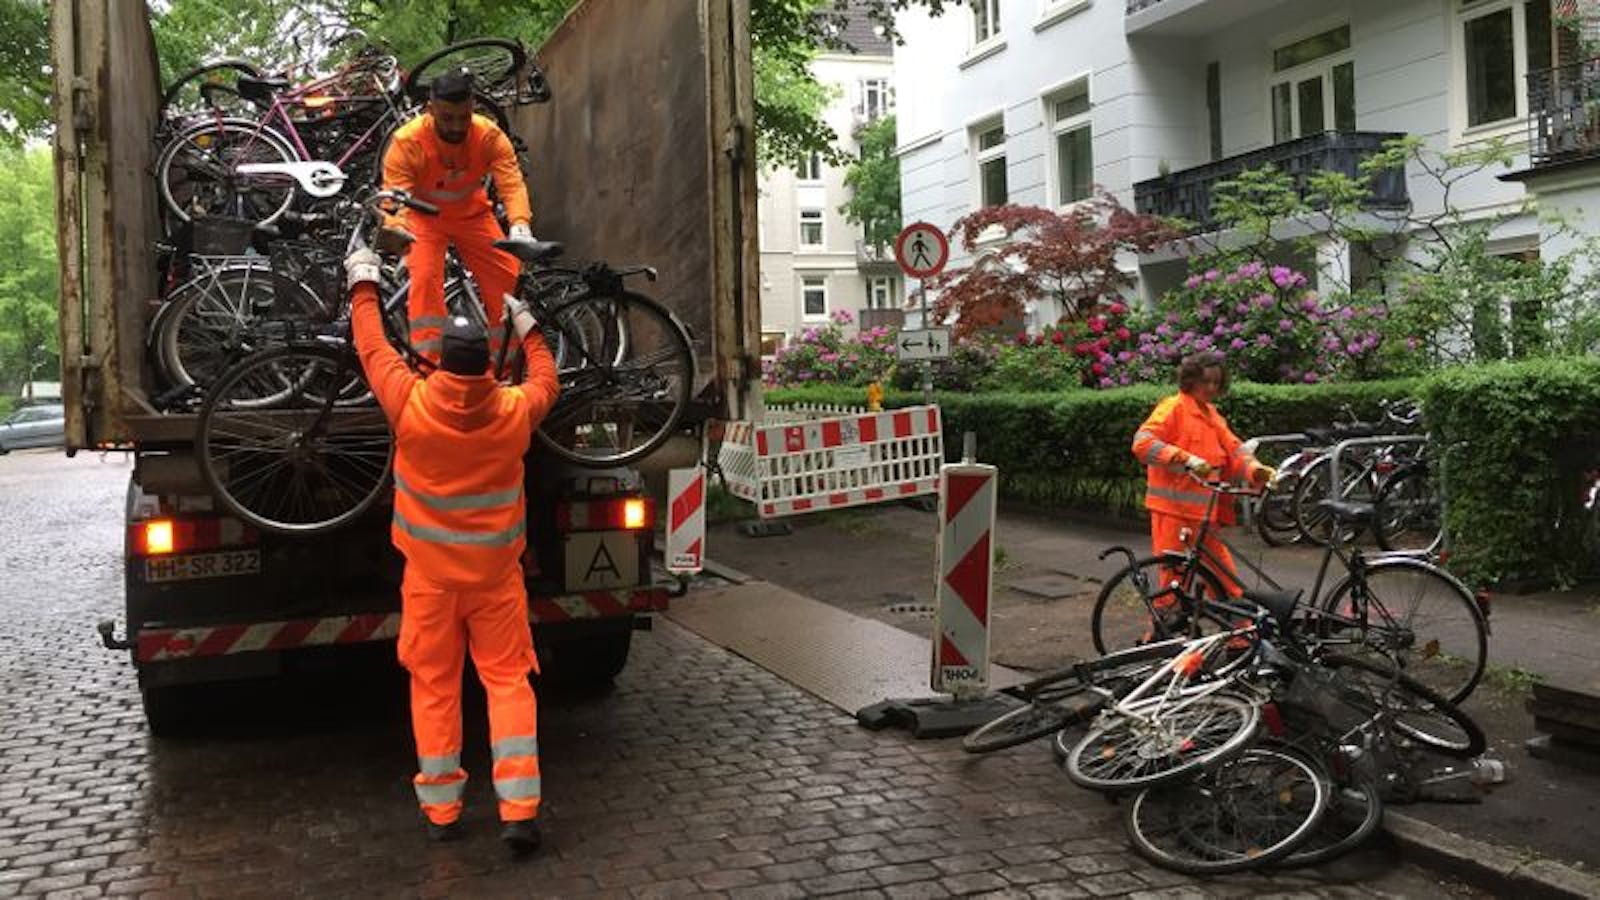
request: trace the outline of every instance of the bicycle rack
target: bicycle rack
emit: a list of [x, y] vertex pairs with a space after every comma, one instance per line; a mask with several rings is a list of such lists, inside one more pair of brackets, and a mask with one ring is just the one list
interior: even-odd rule
[[[1347, 488], [1340, 476], [1340, 457], [1347, 448], [1354, 446], [1391, 446], [1401, 444], [1426, 444], [1429, 440], [1426, 435], [1410, 434], [1395, 434], [1346, 439], [1334, 445], [1330, 454], [1330, 475], [1331, 483], [1336, 499], [1343, 500], [1347, 492]], [[1442, 464], [1439, 479], [1439, 491], [1441, 524], [1444, 520], [1446, 499], [1444, 493]], [[1446, 553], [1450, 546], [1450, 537], [1446, 526], [1439, 550]], [[1415, 551], [1398, 551], [1395, 555], [1415, 555]]]

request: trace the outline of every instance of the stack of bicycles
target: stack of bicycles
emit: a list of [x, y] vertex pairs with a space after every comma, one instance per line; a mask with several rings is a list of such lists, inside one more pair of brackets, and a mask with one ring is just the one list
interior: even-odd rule
[[[1326, 861], [1360, 844], [1379, 826], [1384, 803], [1413, 801], [1440, 782], [1461, 778], [1464, 764], [1486, 749], [1481, 729], [1455, 705], [1470, 694], [1482, 673], [1487, 623], [1475, 605], [1440, 605], [1428, 590], [1400, 592], [1400, 577], [1435, 590], [1460, 585], [1418, 558], [1367, 559], [1331, 540], [1328, 553], [1345, 561], [1350, 575], [1323, 599], [1319, 580], [1310, 597], [1276, 588], [1227, 591], [1203, 548], [1139, 560], [1125, 548], [1126, 566], [1106, 582], [1093, 619], [1094, 640], [1103, 657], [1046, 674], [1012, 690], [1023, 704], [966, 736], [966, 749], [983, 753], [1053, 735], [1057, 757], [1074, 783], [1125, 799], [1125, 823], [1135, 849], [1159, 865], [1188, 873], [1223, 873], [1264, 865], [1305, 865]], [[1322, 506], [1343, 530], [1351, 517], [1350, 504], [1324, 500]], [[1235, 488], [1213, 486], [1213, 503]], [[1192, 536], [1192, 548], [1204, 547], [1203, 533]]]
[[[163, 411], [191, 411], [228, 365], [262, 346], [261, 321], [274, 316], [329, 320], [339, 307], [340, 255], [349, 243], [353, 220], [342, 212], [375, 189], [383, 150], [395, 128], [418, 113], [434, 76], [462, 65], [474, 71], [478, 110], [496, 119], [521, 149], [506, 117], [510, 106], [549, 99], [548, 84], [517, 42], [485, 38], [448, 46], [403, 73], [393, 55], [357, 36], [330, 42], [337, 57], [301, 79], [265, 74], [257, 64], [241, 59], [217, 60], [183, 74], [164, 91], [156, 134], [159, 147], [155, 172], [166, 234], [158, 248], [162, 300], [147, 328], [148, 357], [164, 388], [154, 400]], [[408, 283], [403, 268], [391, 267], [384, 301], [390, 315], [404, 319]], [[474, 289], [463, 268], [452, 258], [447, 266], [447, 295], [460, 296]]]
[[[1443, 506], [1437, 478], [1436, 448], [1420, 430], [1421, 412], [1414, 402], [1381, 403], [1382, 415], [1378, 421], [1363, 422], [1346, 412], [1346, 421], [1275, 440], [1280, 477], [1253, 507], [1255, 528], [1266, 543], [1275, 547], [1300, 542], [1319, 544], [1328, 542], [1333, 522], [1318, 502], [1333, 498], [1371, 506], [1371, 520], [1345, 524], [1347, 541], [1369, 531], [1379, 547], [1387, 551], [1436, 554], [1443, 545]], [[1341, 456], [1335, 485], [1334, 447], [1350, 440]]]

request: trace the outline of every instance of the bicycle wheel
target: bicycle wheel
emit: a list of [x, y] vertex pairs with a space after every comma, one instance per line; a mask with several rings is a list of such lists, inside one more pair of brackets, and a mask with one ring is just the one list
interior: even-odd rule
[[1442, 510], [1427, 468], [1422, 466], [1413, 466], [1396, 473], [1382, 483], [1375, 502], [1374, 517], [1376, 540], [1381, 548], [1388, 551], [1421, 551], [1433, 554], [1443, 542]]
[[514, 92], [517, 78], [526, 63], [526, 54], [519, 42], [497, 38], [477, 38], [453, 44], [427, 57], [410, 70], [405, 79], [404, 88], [407, 95], [418, 101], [426, 100], [433, 79], [444, 72], [459, 67], [465, 67], [473, 73], [475, 88], [493, 97]]
[[[1189, 569], [1176, 586], [1162, 584], [1162, 568], [1184, 569], [1183, 556], [1175, 554], [1142, 558], [1134, 564], [1151, 592], [1148, 602], [1134, 580], [1135, 567], [1125, 567], [1106, 580], [1096, 601], [1091, 618], [1091, 632], [1096, 652], [1106, 654], [1136, 646], [1144, 642], [1182, 635], [1193, 638], [1222, 628], [1215, 615], [1196, 614], [1210, 604], [1227, 598], [1221, 579], [1202, 564]], [[1176, 614], [1155, 616], [1152, 612], [1169, 604], [1175, 604]]]
[[303, 309], [314, 309], [319, 299], [306, 285], [290, 285], [275, 277], [265, 258], [242, 258], [219, 269], [203, 270], [172, 293], [157, 338], [160, 366], [172, 387], [209, 387], [231, 363], [263, 347], [258, 325], [274, 307], [280, 289], [295, 289], [302, 297]]
[[1265, 489], [1256, 507], [1255, 525], [1259, 536], [1270, 546], [1277, 547], [1297, 543], [1302, 537], [1294, 517], [1294, 491], [1299, 479], [1298, 475], [1287, 474], [1280, 476], [1278, 481]]
[[213, 492], [232, 513], [256, 527], [276, 533], [307, 535], [331, 530], [359, 518], [384, 493], [392, 461], [393, 443], [385, 416], [376, 406], [338, 407], [328, 399], [346, 392], [357, 363], [352, 355], [327, 347], [285, 346], [257, 352], [226, 371], [208, 393], [200, 411], [196, 444], [202, 473]]
[[1374, 834], [1382, 821], [1383, 807], [1378, 785], [1371, 775], [1358, 771], [1351, 771], [1334, 785], [1330, 793], [1328, 808], [1318, 824], [1304, 840], [1277, 864], [1282, 867], [1297, 867], [1318, 865], [1341, 856], [1363, 843]]
[[1486, 738], [1480, 727], [1452, 701], [1407, 675], [1395, 672], [1392, 667], [1365, 658], [1342, 655], [1329, 655], [1322, 660], [1323, 665], [1338, 671], [1340, 684], [1347, 689], [1360, 694], [1359, 701], [1389, 712], [1393, 729], [1436, 752], [1454, 757], [1469, 758], [1481, 754], [1487, 747]]
[[1192, 783], [1139, 793], [1127, 807], [1125, 824], [1135, 851], [1157, 865], [1186, 874], [1220, 874], [1261, 866], [1283, 858], [1312, 835], [1327, 810], [1330, 788], [1317, 763], [1302, 752], [1286, 746], [1254, 747]]
[[1076, 722], [1085, 720], [1103, 707], [1105, 699], [1088, 691], [1088, 685], [1078, 683], [1074, 689], [1048, 698], [1041, 696], [986, 723], [963, 737], [963, 749], [970, 753], [985, 753], [1017, 746], [1054, 733]]
[[1349, 575], [1332, 590], [1323, 604], [1320, 636], [1330, 641], [1352, 641], [1351, 653], [1364, 646], [1373, 654], [1398, 659], [1402, 672], [1454, 703], [1469, 697], [1484, 671], [1487, 649], [1487, 627], [1482, 612], [1470, 592], [1458, 580], [1434, 564], [1411, 558], [1387, 558], [1364, 564], [1362, 573]]
[[1080, 786], [1107, 792], [1129, 791], [1176, 782], [1194, 774], [1207, 765], [1222, 762], [1240, 753], [1254, 737], [1261, 719], [1258, 705], [1233, 695], [1216, 693], [1195, 698], [1175, 709], [1154, 716], [1152, 703], [1137, 705], [1129, 712], [1108, 710], [1066, 758], [1067, 775]]
[[562, 396], [537, 430], [540, 441], [557, 455], [581, 465], [607, 466], [628, 464], [647, 455], [671, 438], [687, 407], [694, 380], [694, 361], [686, 329], [671, 313], [651, 299], [626, 291], [611, 294], [585, 294], [553, 310], [545, 327], [561, 333], [573, 358], [558, 367]]
[[288, 209], [296, 193], [293, 179], [282, 175], [241, 175], [236, 168], [245, 163], [289, 163], [298, 158], [288, 141], [271, 128], [244, 118], [225, 118], [195, 122], [169, 141], [158, 158], [156, 173], [162, 200], [176, 217], [188, 222], [194, 214], [241, 217], [262, 225], [275, 221]]
[[242, 77], [261, 78], [261, 71], [250, 61], [239, 58], [227, 58], [200, 65], [178, 76], [164, 91], [160, 103], [159, 112], [163, 121], [195, 113], [219, 113], [225, 115], [240, 115], [250, 106], [241, 98], [237, 89], [237, 82]]
[[[1297, 528], [1303, 540], [1322, 546], [1327, 544], [1333, 531], [1332, 517], [1329, 513], [1319, 508], [1320, 501], [1332, 498], [1331, 479], [1331, 458], [1324, 456], [1311, 463], [1296, 481], [1291, 506]], [[1341, 477], [1349, 489], [1345, 495], [1347, 499], [1363, 499], [1356, 485], [1363, 476], [1359, 467], [1347, 465]], [[1349, 543], [1360, 535], [1360, 526], [1347, 525], [1341, 530], [1340, 543]]]

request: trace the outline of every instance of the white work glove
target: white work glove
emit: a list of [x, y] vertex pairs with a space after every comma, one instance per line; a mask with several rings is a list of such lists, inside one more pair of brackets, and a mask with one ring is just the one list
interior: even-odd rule
[[525, 223], [518, 223], [511, 226], [509, 232], [509, 237], [513, 239], [530, 240], [534, 239], [529, 225]]
[[536, 330], [538, 326], [535, 318], [525, 302], [509, 294], [504, 294], [503, 299], [505, 314], [511, 321], [519, 340], [525, 339], [528, 334]]
[[1189, 472], [1201, 478], [1209, 476], [1213, 471], [1213, 467], [1205, 460], [1197, 456], [1191, 456], [1186, 463], [1186, 467]]
[[377, 252], [369, 248], [361, 248], [351, 253], [344, 262], [347, 278], [347, 288], [352, 290], [358, 285], [364, 283], [376, 284], [381, 278], [381, 261]]

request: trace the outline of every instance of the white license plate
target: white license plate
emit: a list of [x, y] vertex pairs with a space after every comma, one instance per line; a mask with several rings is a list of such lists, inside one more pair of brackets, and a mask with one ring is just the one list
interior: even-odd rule
[[594, 590], [637, 586], [639, 579], [639, 551], [637, 533], [629, 531], [609, 531], [605, 532], [578, 532], [565, 535], [565, 586], [568, 591]]
[[175, 556], [147, 558], [145, 562], [145, 581], [150, 582], [165, 582], [195, 579], [259, 574], [261, 570], [260, 550], [255, 549]]

